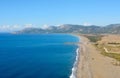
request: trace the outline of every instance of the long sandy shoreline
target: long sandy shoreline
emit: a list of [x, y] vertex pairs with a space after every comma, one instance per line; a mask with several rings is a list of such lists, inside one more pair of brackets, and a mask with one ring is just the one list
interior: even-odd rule
[[104, 56], [100, 54], [101, 53], [97, 50], [96, 49], [89, 41], [88, 39], [82, 36], [77, 36], [80, 38], [79, 49], [79, 58], [77, 70], [77, 75], [76, 73], [77, 78], [120, 78], [120, 66], [116, 66], [111, 63], [114, 59], [107, 57]]

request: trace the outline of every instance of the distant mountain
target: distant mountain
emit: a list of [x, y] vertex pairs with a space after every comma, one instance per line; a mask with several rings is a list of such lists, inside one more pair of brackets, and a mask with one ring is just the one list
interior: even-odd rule
[[46, 28], [42, 29], [43, 28], [27, 28], [20, 31], [15, 32], [21, 34], [26, 33], [30, 34], [28, 33], [33, 34], [31, 33], [35, 34], [34, 33], [40, 34], [38, 33], [74, 33], [89, 34], [108, 34], [106, 33], [113, 34], [120, 34], [120, 24], [111, 24], [103, 27], [94, 25], [89, 26], [79, 25], [65, 24], [64, 25], [56, 26], [50, 26]]
[[120, 34], [120, 24], [111, 24], [105, 27], [105, 31], [108, 33], [116, 34]]

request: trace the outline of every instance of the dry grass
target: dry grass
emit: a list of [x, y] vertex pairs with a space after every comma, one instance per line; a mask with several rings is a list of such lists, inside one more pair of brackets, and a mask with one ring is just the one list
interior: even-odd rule
[[104, 47], [111, 53], [120, 53], [120, 35], [107, 35], [103, 37], [102, 38], [101, 40], [97, 42], [99, 48], [103, 48]]
[[[96, 43], [94, 44], [97, 49], [100, 50], [102, 55], [110, 57], [115, 59], [120, 62], [120, 35], [107, 35], [105, 36], [98, 35], [94, 36], [86, 36], [90, 41]], [[105, 48], [109, 51], [107, 53], [104, 48]]]
[[92, 42], [95, 42], [100, 41], [103, 36], [101, 35], [83, 35], [86, 37]]
[[[98, 41], [96, 47], [97, 45], [97, 49], [98, 47], [101, 51], [101, 55], [102, 54], [105, 56], [107, 56], [115, 59], [119, 62], [115, 64], [118, 65], [120, 65], [120, 36], [118, 35], [108, 35], [103, 37], [102, 37], [100, 41]], [[103, 50], [104, 46], [108, 51], [109, 52], [105, 52], [104, 48]]]

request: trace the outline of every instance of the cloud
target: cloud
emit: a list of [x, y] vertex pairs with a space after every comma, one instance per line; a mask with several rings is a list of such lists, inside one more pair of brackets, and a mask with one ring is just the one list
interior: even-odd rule
[[14, 26], [8, 25], [3, 25], [1, 26], [0, 27], [0, 32], [8, 32], [16, 30], [21, 29], [21, 27], [17, 25], [12, 25]]
[[35, 26], [32, 24], [26, 24], [25, 23], [24, 28], [31, 28]]
[[45, 29], [49, 28], [49, 25], [46, 24], [42, 26], [41, 29]]
[[91, 24], [87, 22], [83, 23], [84, 26], [90, 26]]
[[21, 30], [25, 28], [30, 28], [34, 26], [35, 25], [31, 24], [19, 25], [15, 24], [17, 25], [1, 25], [0, 28], [0, 32], [9, 32]]

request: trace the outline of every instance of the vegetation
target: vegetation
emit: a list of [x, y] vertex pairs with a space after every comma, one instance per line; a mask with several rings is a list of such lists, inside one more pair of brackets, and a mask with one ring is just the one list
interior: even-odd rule
[[112, 53], [102, 52], [100, 53], [102, 54], [109, 57], [116, 59], [118, 61], [120, 61], [120, 54], [116, 53]]
[[119, 45], [120, 45], [120, 43], [112, 42], [113, 43], [109, 43], [107, 44]]
[[[99, 44], [97, 41], [103, 40], [102, 39], [103, 36], [101, 35], [87, 35], [84, 37], [87, 37], [90, 41], [95, 43], [94, 46], [99, 50], [100, 50], [102, 55], [110, 57], [110, 58], [114, 58], [116, 61], [112, 64], [116, 65], [120, 65], [120, 53], [115, 53], [114, 50], [115, 49], [120, 47], [120, 46], [108, 46], [109, 44], [114, 45], [119, 45], [120, 43], [116, 42], [110, 42], [107, 44]], [[113, 51], [111, 52], [105, 52], [104, 47], [107, 48], [108, 51]]]
[[107, 56], [111, 58], [114, 58], [116, 60], [115, 65], [120, 65], [120, 54], [119, 53], [109, 52], [105, 52], [105, 50], [103, 48], [104, 46], [107, 47], [108, 51], [109, 49], [113, 49], [104, 45], [96, 44], [95, 43], [96, 48], [101, 51], [101, 54], [105, 56]]
[[101, 40], [102, 36], [103, 35], [85, 35], [85, 37], [86, 37], [92, 42], [96, 42], [100, 40]]

